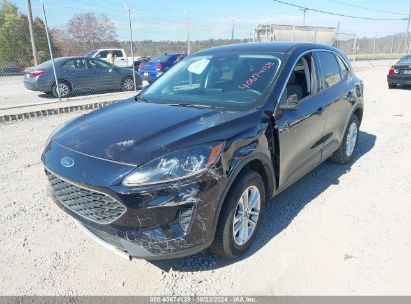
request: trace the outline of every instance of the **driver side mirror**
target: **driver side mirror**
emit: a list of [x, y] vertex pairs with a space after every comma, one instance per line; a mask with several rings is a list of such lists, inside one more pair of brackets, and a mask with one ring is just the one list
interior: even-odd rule
[[283, 103], [279, 105], [279, 108], [283, 110], [291, 110], [293, 111], [298, 109], [298, 96], [295, 94], [288, 96], [286, 101]]

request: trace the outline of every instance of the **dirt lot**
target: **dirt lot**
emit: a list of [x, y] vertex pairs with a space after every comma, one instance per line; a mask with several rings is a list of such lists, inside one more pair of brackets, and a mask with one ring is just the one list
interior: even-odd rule
[[338, 166], [326, 162], [267, 205], [264, 221], [256, 241], [248, 255], [241, 259], [228, 262], [209, 254], [198, 254], [192, 257], [172, 261], [151, 263], [143, 260], [126, 260], [112, 253], [84, 234], [52, 201], [46, 194], [46, 181], [39, 158], [47, 136], [55, 126], [77, 114], [69, 114], [29, 120], [7, 125], [0, 125], [1, 142], [0, 149], [0, 202], [2, 209], [0, 216], [0, 295], [123, 295], [184, 294], [229, 295], [233, 294], [264, 295], [411, 295], [411, 165], [410, 159], [411, 143], [411, 89], [388, 90], [385, 81], [386, 68], [359, 69], [357, 73], [365, 82], [366, 106], [359, 145], [355, 162], [348, 166]]

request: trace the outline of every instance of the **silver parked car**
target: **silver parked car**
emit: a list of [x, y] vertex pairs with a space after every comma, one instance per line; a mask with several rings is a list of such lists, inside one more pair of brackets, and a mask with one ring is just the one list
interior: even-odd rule
[[[54, 60], [60, 91], [61, 97], [66, 97], [74, 92], [78, 93], [83, 92], [94, 93], [103, 91], [122, 90], [133, 90], [134, 86], [133, 73], [132, 69], [121, 68], [99, 59], [80, 57], [61, 57]], [[54, 75], [51, 61], [47, 61], [35, 67], [30, 67], [25, 69], [24, 82], [25, 87], [30, 90], [44, 92], [58, 97]], [[136, 72], [136, 81], [137, 87], [141, 86], [141, 79]]]

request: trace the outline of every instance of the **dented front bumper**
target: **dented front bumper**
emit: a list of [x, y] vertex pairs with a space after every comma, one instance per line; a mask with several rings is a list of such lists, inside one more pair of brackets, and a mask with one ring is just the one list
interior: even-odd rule
[[[151, 259], [166, 259], [189, 255], [200, 251], [210, 246], [213, 241], [219, 203], [219, 198], [223, 189], [224, 180], [213, 174], [204, 174], [199, 180], [176, 184], [157, 186], [151, 189], [137, 189], [133, 191], [123, 188], [116, 188], [117, 192], [112, 194], [127, 208], [124, 214], [111, 223], [101, 224], [86, 218], [75, 212], [60, 201], [51, 188], [50, 194], [58, 205], [75, 219], [85, 228], [96, 237], [132, 257]], [[112, 191], [112, 189], [100, 189], [103, 192]], [[96, 192], [96, 187], [91, 188]]]
[[[55, 143], [50, 143], [43, 154], [42, 159], [49, 182], [51, 195], [57, 204], [97, 238], [133, 257], [149, 259], [165, 259], [189, 255], [207, 248], [212, 243], [218, 218], [218, 213], [223, 192], [227, 184], [227, 180], [222, 173], [221, 164], [217, 164], [215, 168], [198, 176], [172, 183], [167, 183], [144, 187], [133, 188], [125, 187], [121, 184], [121, 180], [136, 167], [104, 160], [73, 151]], [[61, 162], [68, 157], [76, 165], [65, 167]]]

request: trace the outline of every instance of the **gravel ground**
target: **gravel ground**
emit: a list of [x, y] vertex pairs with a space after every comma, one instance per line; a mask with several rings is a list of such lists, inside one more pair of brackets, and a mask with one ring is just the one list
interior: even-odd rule
[[356, 159], [352, 165], [338, 166], [326, 162], [268, 204], [261, 228], [255, 244], [244, 258], [228, 262], [207, 253], [172, 261], [150, 262], [135, 259], [131, 261], [119, 257], [89, 238], [52, 201], [46, 194], [46, 180], [39, 159], [45, 140], [54, 127], [79, 113], [61, 115], [29, 120], [0, 126], [1, 141], [0, 152], [0, 203], [3, 208], [0, 217], [0, 295], [151, 295], [156, 294], [239, 295], [411, 295], [411, 164], [409, 158], [411, 147], [411, 89], [388, 90], [385, 80], [386, 68], [359, 69], [357, 73], [365, 82], [366, 106]]

